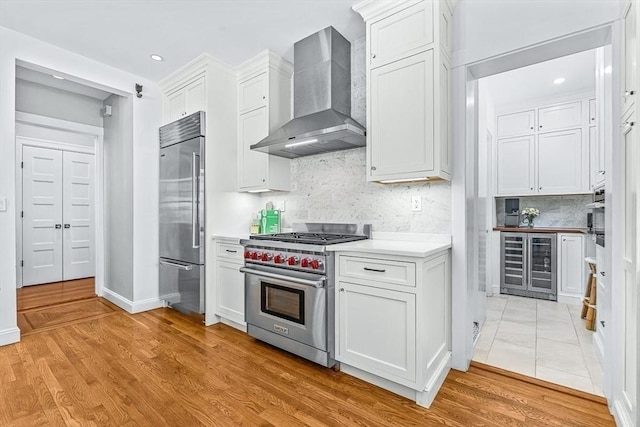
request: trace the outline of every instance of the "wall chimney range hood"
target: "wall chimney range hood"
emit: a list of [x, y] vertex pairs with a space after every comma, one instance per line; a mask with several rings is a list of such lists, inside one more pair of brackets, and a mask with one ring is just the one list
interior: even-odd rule
[[294, 118], [283, 126], [258, 143], [251, 146], [250, 149], [286, 158], [293, 158], [366, 146], [366, 130], [362, 125], [350, 117], [351, 109], [351, 67], [350, 42], [332, 27], [328, 27], [294, 44]]

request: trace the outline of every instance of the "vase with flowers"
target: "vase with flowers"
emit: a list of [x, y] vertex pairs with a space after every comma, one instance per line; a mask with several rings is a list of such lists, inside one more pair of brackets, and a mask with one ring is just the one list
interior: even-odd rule
[[538, 215], [539, 217], [540, 213], [539, 209], [535, 208], [527, 207], [521, 211], [521, 213], [524, 217], [524, 221], [526, 221], [527, 225], [530, 229], [534, 227], [534, 220]]

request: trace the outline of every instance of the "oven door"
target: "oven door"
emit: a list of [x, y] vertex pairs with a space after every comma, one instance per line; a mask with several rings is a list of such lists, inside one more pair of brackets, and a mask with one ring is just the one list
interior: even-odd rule
[[325, 276], [309, 273], [259, 266], [241, 267], [240, 272], [245, 273], [245, 320], [249, 324], [322, 350], [327, 351], [327, 339], [326, 280]]

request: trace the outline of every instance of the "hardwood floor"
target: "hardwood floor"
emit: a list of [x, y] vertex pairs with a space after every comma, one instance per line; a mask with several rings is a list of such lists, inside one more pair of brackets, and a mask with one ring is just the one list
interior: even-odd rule
[[59, 304], [62, 303], [95, 297], [95, 278], [91, 277], [82, 279], [31, 286], [27, 286], [17, 289], [17, 307], [18, 311]]
[[[451, 371], [430, 409], [421, 408], [410, 401], [342, 373], [324, 368], [254, 340], [245, 334], [221, 323], [207, 328], [169, 309], [160, 309], [134, 315], [116, 309], [98, 318], [74, 319], [65, 324], [54, 324], [24, 337], [20, 343], [0, 348], [0, 426], [71, 425], [144, 426], [295, 426], [299, 425], [396, 426], [602, 426], [614, 425], [606, 406], [601, 403], [521, 380], [474, 364], [467, 373]], [[85, 302], [65, 304], [71, 312]]]

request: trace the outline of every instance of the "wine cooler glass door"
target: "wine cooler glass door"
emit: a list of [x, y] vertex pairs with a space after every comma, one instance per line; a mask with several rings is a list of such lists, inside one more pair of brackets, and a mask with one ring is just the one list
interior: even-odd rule
[[501, 233], [502, 259], [502, 269], [501, 267], [502, 277], [501, 283], [502, 288], [508, 292], [508, 289], [526, 290], [527, 286], [527, 279], [526, 275], [527, 271], [526, 260], [527, 256], [526, 252], [527, 248], [526, 243], [526, 234], [522, 233]]
[[556, 295], [556, 236], [553, 234], [529, 234], [528, 238], [529, 264], [529, 290], [554, 295]]

